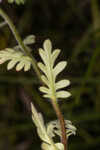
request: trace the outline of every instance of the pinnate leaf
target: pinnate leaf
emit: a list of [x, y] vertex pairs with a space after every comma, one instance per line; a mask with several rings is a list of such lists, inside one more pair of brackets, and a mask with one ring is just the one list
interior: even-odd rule
[[56, 92], [56, 97], [59, 98], [66, 98], [71, 96], [71, 94], [69, 92], [65, 91], [58, 91], [60, 92]]
[[52, 61], [52, 68], [54, 64], [56, 59], [60, 53], [60, 51], [61, 50], [57, 49], [52, 52], [52, 57], [51, 55], [52, 59], [51, 57]]
[[[57, 120], [53, 120], [55, 121], [50, 121], [47, 125], [47, 131], [48, 135], [52, 138], [56, 136], [57, 135], [61, 137], [61, 133], [60, 122]], [[67, 136], [68, 137], [73, 134], [74, 136], [76, 133], [76, 128], [72, 123], [70, 120], [65, 120], [66, 137]]]
[[70, 83], [70, 81], [68, 80], [62, 80], [57, 82], [56, 82], [55, 86], [56, 90], [63, 88], [69, 85]]
[[55, 78], [65, 67], [66, 67], [67, 63], [66, 61], [62, 61], [60, 62], [55, 66], [54, 70], [53, 70]]
[[[48, 39], [44, 41], [43, 46], [44, 49], [40, 48], [39, 51], [39, 53], [43, 62], [44, 63], [39, 62], [38, 65], [40, 69], [43, 73], [43, 75], [41, 77], [42, 80], [47, 87], [45, 89], [45, 86], [41, 88], [40, 89], [41, 92], [46, 93], [43, 96], [43, 97], [48, 98], [56, 97], [56, 99], [61, 98], [66, 98], [70, 96], [71, 95], [70, 93], [66, 91], [62, 91], [61, 88], [64, 88], [70, 84], [70, 81], [68, 80], [63, 80], [56, 82], [57, 75], [61, 72], [62, 72], [65, 67], [66, 67], [67, 63], [68, 62], [64, 61], [59, 62], [55, 67], [55, 63], [56, 59], [58, 56], [60, 52], [60, 50], [59, 49], [55, 49], [52, 53], [52, 44], [50, 40]], [[57, 90], [61, 89], [60, 90], [60, 91]]]
[[7, 48], [5, 49], [0, 51], [0, 64], [2, 64], [7, 61], [9, 61], [7, 66], [7, 70], [8, 70], [12, 69], [16, 64], [16, 71], [19, 71], [23, 69], [24, 67], [24, 71], [26, 71], [30, 70], [32, 59], [29, 57], [24, 55], [23, 52], [9, 48]]

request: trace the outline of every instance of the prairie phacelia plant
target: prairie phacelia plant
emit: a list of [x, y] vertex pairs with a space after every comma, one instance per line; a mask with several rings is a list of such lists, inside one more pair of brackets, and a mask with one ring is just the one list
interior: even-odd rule
[[[35, 37], [36, 36], [32, 35], [27, 36], [23, 41], [11, 20], [5, 12], [0, 8], [0, 16], [3, 18], [10, 28], [17, 42], [17, 45], [12, 47], [13, 48], [6, 48], [0, 51], [0, 64], [7, 62], [7, 70], [9, 70], [15, 67], [17, 72], [23, 69], [24, 71], [28, 71], [32, 68], [35, 71], [36, 75], [39, 79], [41, 84], [42, 84], [39, 88], [43, 95], [43, 97], [49, 99], [50, 102], [57, 116], [57, 120], [50, 121], [49, 123], [45, 123], [42, 114], [37, 111], [33, 103], [31, 101], [30, 105], [32, 114], [32, 119], [37, 129], [37, 132], [42, 142], [41, 146], [42, 150], [68, 150], [68, 137], [73, 134], [75, 135], [77, 129], [73, 126], [71, 121], [64, 119], [59, 107], [59, 99], [62, 100], [63, 98], [65, 99], [71, 96], [70, 92], [67, 91], [62, 89], [66, 87], [71, 83], [68, 79], [63, 79], [59, 81], [57, 77], [65, 68], [67, 64], [67, 62], [66, 61], [62, 61], [56, 64], [56, 60], [59, 55], [61, 50], [57, 49], [53, 50], [52, 45], [52, 41], [51, 43], [50, 39], [45, 40], [43, 44], [43, 48], [39, 48], [39, 54], [42, 60], [42, 62], [37, 62], [31, 52], [33, 50], [28, 46], [35, 43]], [[23, 3], [25, 2], [23, 0], [19, 0], [13, 1], [15, 0], [9, 0], [10, 3], [15, 2], [18, 4]], [[59, 137], [59, 141], [55, 141], [54, 139], [55, 135]]]

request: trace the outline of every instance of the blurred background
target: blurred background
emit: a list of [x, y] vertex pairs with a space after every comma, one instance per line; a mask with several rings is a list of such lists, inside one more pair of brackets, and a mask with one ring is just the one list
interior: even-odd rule
[[[58, 48], [62, 50], [60, 55], [58, 61], [62, 60], [66, 60], [68, 64], [65, 70], [58, 78], [66, 78], [71, 81], [71, 85], [66, 89], [72, 93], [72, 96], [66, 100], [59, 101], [60, 107], [63, 113], [65, 118], [72, 121], [77, 128], [77, 132], [76, 136], [71, 136], [68, 141], [69, 143], [69, 150], [90, 150], [100, 150], [100, 1], [98, 0], [43, 0], [45, 1], [37, 0], [26, 0], [25, 5], [8, 4], [6, 0], [3, 0], [2, 5], [0, 2], [0, 5], [10, 17], [18, 30], [18, 31], [23, 39], [30, 34], [34, 34], [36, 37], [36, 43], [31, 46], [33, 54], [37, 60], [40, 60], [38, 53], [38, 48], [42, 47], [43, 41], [48, 38], [53, 42], [53, 48]], [[22, 71], [17, 73], [14, 69], [8, 72], [6, 69], [7, 62], [6, 64], [0, 65], [0, 150], [41, 150], [40, 146], [41, 142], [37, 134], [36, 129], [31, 119], [29, 104], [29, 100], [31, 99], [35, 105], [38, 111], [39, 111], [43, 114], [45, 122], [56, 119], [56, 116], [49, 101], [42, 98], [41, 93], [37, 90], [40, 84], [36, 75], [31, 68], [30, 72], [25, 73]], [[7, 25], [0, 29], [0, 49], [3, 49], [7, 47], [12, 47], [17, 44], [10, 30]], [[0, 16], [0, 22], [4, 21]]]

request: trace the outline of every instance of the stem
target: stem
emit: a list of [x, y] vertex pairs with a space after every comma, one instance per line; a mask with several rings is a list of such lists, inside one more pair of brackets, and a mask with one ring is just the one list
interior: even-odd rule
[[56, 100], [52, 100], [51, 102], [54, 109], [58, 118], [58, 119], [60, 122], [61, 129], [62, 137], [61, 141], [64, 146], [64, 150], [68, 150], [68, 144], [66, 135], [65, 122], [62, 114], [59, 107], [58, 102], [57, 104]]
[[40, 72], [37, 66], [36, 60], [35, 59], [32, 55], [28, 50], [28, 49], [24, 44], [21, 38], [14, 25], [8, 15], [0, 8], [0, 14], [5, 21], [8, 25], [12, 32], [18, 44], [22, 50], [23, 51], [24, 51], [26, 55], [30, 57], [32, 60], [32, 66], [35, 71], [37, 75], [41, 82], [41, 77]]

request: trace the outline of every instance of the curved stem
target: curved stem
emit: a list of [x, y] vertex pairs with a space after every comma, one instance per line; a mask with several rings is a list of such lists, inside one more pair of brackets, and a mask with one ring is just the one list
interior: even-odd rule
[[65, 126], [65, 122], [62, 114], [59, 107], [58, 102], [57, 104], [56, 100], [52, 100], [51, 102], [54, 109], [58, 118], [58, 119], [60, 122], [61, 129], [62, 137], [61, 141], [64, 146], [64, 150], [68, 150], [68, 144], [67, 139]]
[[31, 58], [32, 58], [32, 66], [35, 71], [37, 75], [41, 82], [41, 77], [40, 72], [37, 66], [36, 60], [35, 59], [30, 52], [29, 50], [28, 52], [28, 49], [24, 44], [21, 38], [14, 25], [8, 15], [0, 8], [0, 14], [5, 21], [8, 25], [12, 32], [18, 44], [22, 50], [23, 52], [24, 50], [25, 54]]

